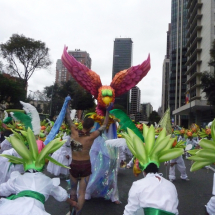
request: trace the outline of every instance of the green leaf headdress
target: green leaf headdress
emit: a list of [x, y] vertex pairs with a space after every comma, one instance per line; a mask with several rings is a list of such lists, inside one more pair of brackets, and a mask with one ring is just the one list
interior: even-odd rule
[[[181, 148], [172, 148], [173, 143], [176, 139], [175, 138], [171, 138], [171, 135], [166, 136], [166, 128], [163, 128], [156, 140], [155, 139], [155, 129], [153, 125], [149, 128], [144, 124], [143, 125], [143, 137], [141, 138], [136, 134], [136, 130], [132, 130], [129, 128], [127, 128], [127, 134], [126, 132], [122, 133], [122, 135], [126, 140], [127, 145], [131, 152], [139, 161], [141, 170], [143, 170], [151, 163], [152, 163], [156, 164], [158, 168], [159, 167], [161, 162], [167, 161], [178, 157], [183, 154], [184, 150]], [[114, 112], [116, 111], [112, 110], [114, 111], [110, 111], [110, 113], [115, 115], [117, 119], [119, 117], [120, 113], [117, 118]], [[119, 123], [123, 122], [125, 121], [120, 118]], [[127, 116], [126, 120], [130, 120]], [[122, 113], [120, 117], [123, 117]], [[118, 112], [121, 110], [117, 110]]]
[[205, 139], [201, 139], [199, 143], [199, 144], [201, 147], [201, 149], [196, 149], [188, 151], [192, 156], [187, 159], [191, 160], [195, 161], [194, 162], [191, 167], [190, 171], [192, 172], [200, 169], [204, 167], [205, 166], [215, 163], [215, 118], [212, 123], [211, 130], [211, 140]]
[[66, 166], [65, 166], [58, 162], [54, 159], [49, 156], [50, 153], [52, 153], [62, 146], [65, 142], [66, 141], [60, 141], [60, 138], [56, 139], [52, 141], [44, 147], [40, 153], [39, 154], [38, 149], [36, 141], [34, 134], [30, 128], [28, 128], [27, 132], [25, 131], [21, 131], [21, 132], [27, 139], [29, 147], [29, 150], [26, 146], [23, 139], [22, 135], [19, 134], [14, 131], [13, 130], [14, 135], [7, 137], [7, 140], [11, 143], [13, 147], [21, 157], [22, 158], [18, 158], [13, 156], [2, 154], [0, 156], [2, 156], [8, 158], [10, 162], [18, 164], [23, 164], [24, 166], [25, 171], [32, 169], [39, 171], [42, 171], [43, 167], [45, 163], [45, 159], [47, 159], [55, 164], [61, 166], [61, 167], [70, 168]]
[[159, 120], [158, 126], [159, 124], [161, 128], [165, 128], [167, 132], [167, 134], [171, 134], [172, 133], [172, 129], [170, 115], [170, 108], [168, 108], [164, 114], [164, 115], [160, 121]]

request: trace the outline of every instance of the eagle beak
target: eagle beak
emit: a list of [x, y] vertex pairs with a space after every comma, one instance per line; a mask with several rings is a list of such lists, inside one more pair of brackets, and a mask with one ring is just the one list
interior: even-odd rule
[[113, 98], [108, 96], [104, 97], [103, 96], [102, 101], [107, 105], [108, 105], [112, 102]]

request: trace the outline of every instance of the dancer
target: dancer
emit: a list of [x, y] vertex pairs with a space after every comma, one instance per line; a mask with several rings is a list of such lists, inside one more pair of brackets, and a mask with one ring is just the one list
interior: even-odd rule
[[176, 178], [175, 173], [175, 167], [177, 167], [177, 168], [181, 174], [180, 178], [185, 181], [189, 181], [189, 179], [186, 173], [186, 167], [184, 161], [182, 157], [182, 155], [180, 156], [179, 157], [172, 160], [170, 160], [169, 178], [169, 179], [172, 183]]
[[[71, 149], [70, 145], [71, 139], [70, 141], [70, 136], [65, 136], [64, 135], [63, 140], [67, 140], [66, 141], [62, 147], [61, 147], [53, 153], [51, 157], [58, 161], [60, 163], [61, 163], [66, 166], [69, 166], [72, 160], [71, 155]], [[47, 166], [47, 171], [56, 176], [62, 175], [62, 179], [64, 176], [64, 178], [68, 176], [69, 172], [70, 171], [66, 168], [61, 167], [53, 163], [49, 162]]]
[[[45, 202], [51, 194], [56, 200], [61, 201], [65, 201], [73, 206], [77, 206], [76, 202], [75, 202], [68, 198], [67, 191], [58, 185], [60, 184], [60, 180], [56, 178], [52, 179], [41, 173], [44, 167], [45, 158], [52, 162], [57, 163], [62, 166], [64, 166], [52, 158], [47, 155], [56, 150], [65, 143], [59, 139], [52, 141], [39, 153], [34, 135], [31, 129], [28, 127], [27, 134], [28, 138], [29, 150], [25, 145], [24, 140], [23, 142], [20, 135], [13, 136], [9, 138], [12, 145], [22, 158], [22, 159], [15, 157], [7, 155], [2, 154], [1, 156], [8, 158], [11, 162], [16, 163], [21, 163], [24, 165], [25, 173], [22, 175], [16, 171], [11, 174], [10, 178], [7, 182], [0, 185], [0, 192], [1, 196], [10, 196], [9, 198], [0, 198], [0, 215], [15, 215], [19, 214], [26, 215], [48, 215], [45, 210], [44, 205]], [[15, 194], [11, 196], [11, 194]]]
[[[24, 173], [24, 169], [22, 164], [15, 164], [9, 161], [9, 159], [5, 157], [0, 157], [0, 167], [1, 165], [0, 172], [0, 184], [1, 184], [5, 182], [9, 179], [12, 172], [17, 171], [21, 173], [21, 174]], [[4, 154], [12, 156], [19, 158], [21, 158], [14, 148], [11, 148], [11, 149], [3, 151], [2, 155], [3, 154]]]
[[[211, 140], [205, 139], [204, 138], [200, 140], [199, 144], [201, 148], [201, 150], [191, 150], [190, 152], [188, 151], [191, 155], [188, 159], [194, 161], [194, 162], [192, 165], [190, 170], [191, 172], [196, 171], [204, 167], [215, 163], [215, 155], [214, 157], [215, 151], [215, 147], [214, 149], [215, 141], [215, 119], [214, 119], [211, 126]], [[207, 213], [210, 215], [213, 215], [215, 212], [215, 197], [213, 196], [209, 201], [206, 206]], [[215, 183], [215, 179], [214, 181], [213, 187], [213, 191], [212, 194], [214, 195], [215, 193], [215, 189], [214, 187]]]
[[170, 139], [170, 136], [166, 136], [166, 129], [164, 128], [160, 133], [158, 137], [155, 142], [155, 131], [153, 125], [149, 128], [145, 125], [143, 125], [144, 142], [131, 129], [127, 128], [128, 134], [124, 133], [123, 135], [125, 138], [128, 146], [133, 154], [139, 161], [139, 166], [143, 173], [146, 178], [134, 182], [129, 192], [128, 203], [125, 207], [124, 215], [134, 215], [139, 208], [143, 208], [145, 214], [170, 214], [168, 215], [178, 214], [178, 197], [176, 189], [173, 183], [170, 182], [161, 176], [158, 172], [160, 163], [166, 160], [173, 159], [182, 155], [184, 149], [178, 148], [172, 148], [172, 145], [175, 140], [174, 138]]
[[[71, 129], [71, 142], [72, 158], [70, 174], [71, 184], [71, 191], [70, 198], [78, 202], [78, 209], [76, 214], [80, 214], [85, 200], [85, 193], [91, 172], [91, 168], [90, 157], [89, 152], [94, 140], [105, 130], [108, 122], [109, 116], [109, 107], [107, 107], [106, 112], [106, 117], [102, 126], [97, 130], [91, 133], [90, 132], [94, 125], [94, 121], [90, 118], [86, 118], [83, 123], [83, 130], [78, 130], [71, 120], [70, 116], [69, 103], [67, 107], [66, 118], [68, 123]], [[79, 180], [78, 196], [77, 191], [78, 180]], [[75, 208], [73, 208], [72, 214], [75, 214]]]
[[142, 207], [145, 215], [150, 214], [157, 214], [170, 215], [179, 214], [177, 209], [178, 205], [178, 198], [177, 191], [174, 185], [159, 174], [158, 173], [159, 169], [155, 163], [149, 163], [143, 172], [145, 178], [139, 180], [133, 183], [131, 188], [129, 192], [128, 203], [125, 208], [123, 215], [135, 215], [137, 210]]
[[[194, 141], [194, 137], [193, 139], [194, 136], [192, 132], [188, 130], [186, 133], [187, 137], [186, 142], [186, 146], [191, 145], [192, 145], [192, 149], [195, 149], [193, 148], [197, 147], [198, 143], [195, 139]], [[189, 155], [189, 153], [185, 152], [186, 156], [186, 159], [188, 159]]]

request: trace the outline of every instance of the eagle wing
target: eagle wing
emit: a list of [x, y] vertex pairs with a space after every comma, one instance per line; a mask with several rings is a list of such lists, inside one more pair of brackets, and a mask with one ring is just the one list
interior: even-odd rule
[[115, 89], [115, 95], [116, 97], [121, 95], [129, 90], [135, 86], [141, 81], [144, 76], [146, 76], [151, 67], [150, 62], [150, 55], [148, 55], [148, 58], [142, 64], [135, 66], [133, 66], [128, 69], [121, 71], [115, 75], [110, 85], [111, 87]]
[[102, 85], [100, 78], [100, 76], [90, 69], [76, 60], [73, 56], [69, 55], [67, 51], [68, 47], [64, 47], [64, 50], [61, 58], [64, 65], [72, 76], [83, 88], [89, 92], [96, 98], [98, 97], [98, 90]]

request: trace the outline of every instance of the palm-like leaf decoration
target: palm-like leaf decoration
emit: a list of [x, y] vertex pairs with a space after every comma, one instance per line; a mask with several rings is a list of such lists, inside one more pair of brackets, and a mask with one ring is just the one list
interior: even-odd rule
[[215, 162], [215, 120], [214, 118], [211, 128], [211, 135], [212, 139], [211, 140], [205, 139], [201, 139], [199, 143], [199, 144], [201, 147], [201, 149], [197, 149], [188, 151], [192, 156], [187, 159], [191, 160], [195, 161], [194, 162], [191, 167], [190, 172], [195, 171], [200, 169]]
[[160, 163], [166, 161], [176, 158], [183, 154], [183, 148], [172, 148], [173, 143], [177, 140], [174, 138], [170, 138], [171, 135], [166, 136], [166, 129], [164, 127], [155, 141], [155, 129], [152, 125], [149, 129], [144, 123], [143, 126], [143, 135], [141, 135], [139, 130], [137, 129], [135, 125], [133, 126], [130, 124], [132, 123], [130, 119], [124, 116], [123, 112], [119, 110], [113, 110], [109, 112], [115, 116], [115, 117], [119, 119], [119, 124], [128, 132], [123, 132], [122, 135], [126, 140], [127, 145], [133, 155], [139, 160], [142, 171], [147, 167], [149, 163], [155, 163], [159, 168]]
[[26, 172], [29, 169], [34, 169], [41, 172], [45, 163], [45, 159], [47, 159], [55, 164], [61, 166], [61, 167], [70, 168], [66, 166], [65, 166], [58, 162], [54, 159], [49, 156], [50, 153], [52, 153], [62, 146], [66, 141], [60, 141], [60, 138], [54, 140], [44, 147], [40, 153], [39, 154], [38, 149], [36, 141], [34, 134], [30, 128], [28, 128], [27, 132], [23, 131], [22, 130], [23, 135], [27, 138], [29, 148], [27, 148], [24, 142], [24, 140], [22, 136], [14, 131], [13, 130], [14, 135], [7, 137], [7, 140], [11, 143], [13, 147], [21, 157], [22, 158], [18, 158], [13, 156], [2, 154], [0, 156], [2, 156], [8, 158], [10, 162], [18, 164], [23, 164]]

